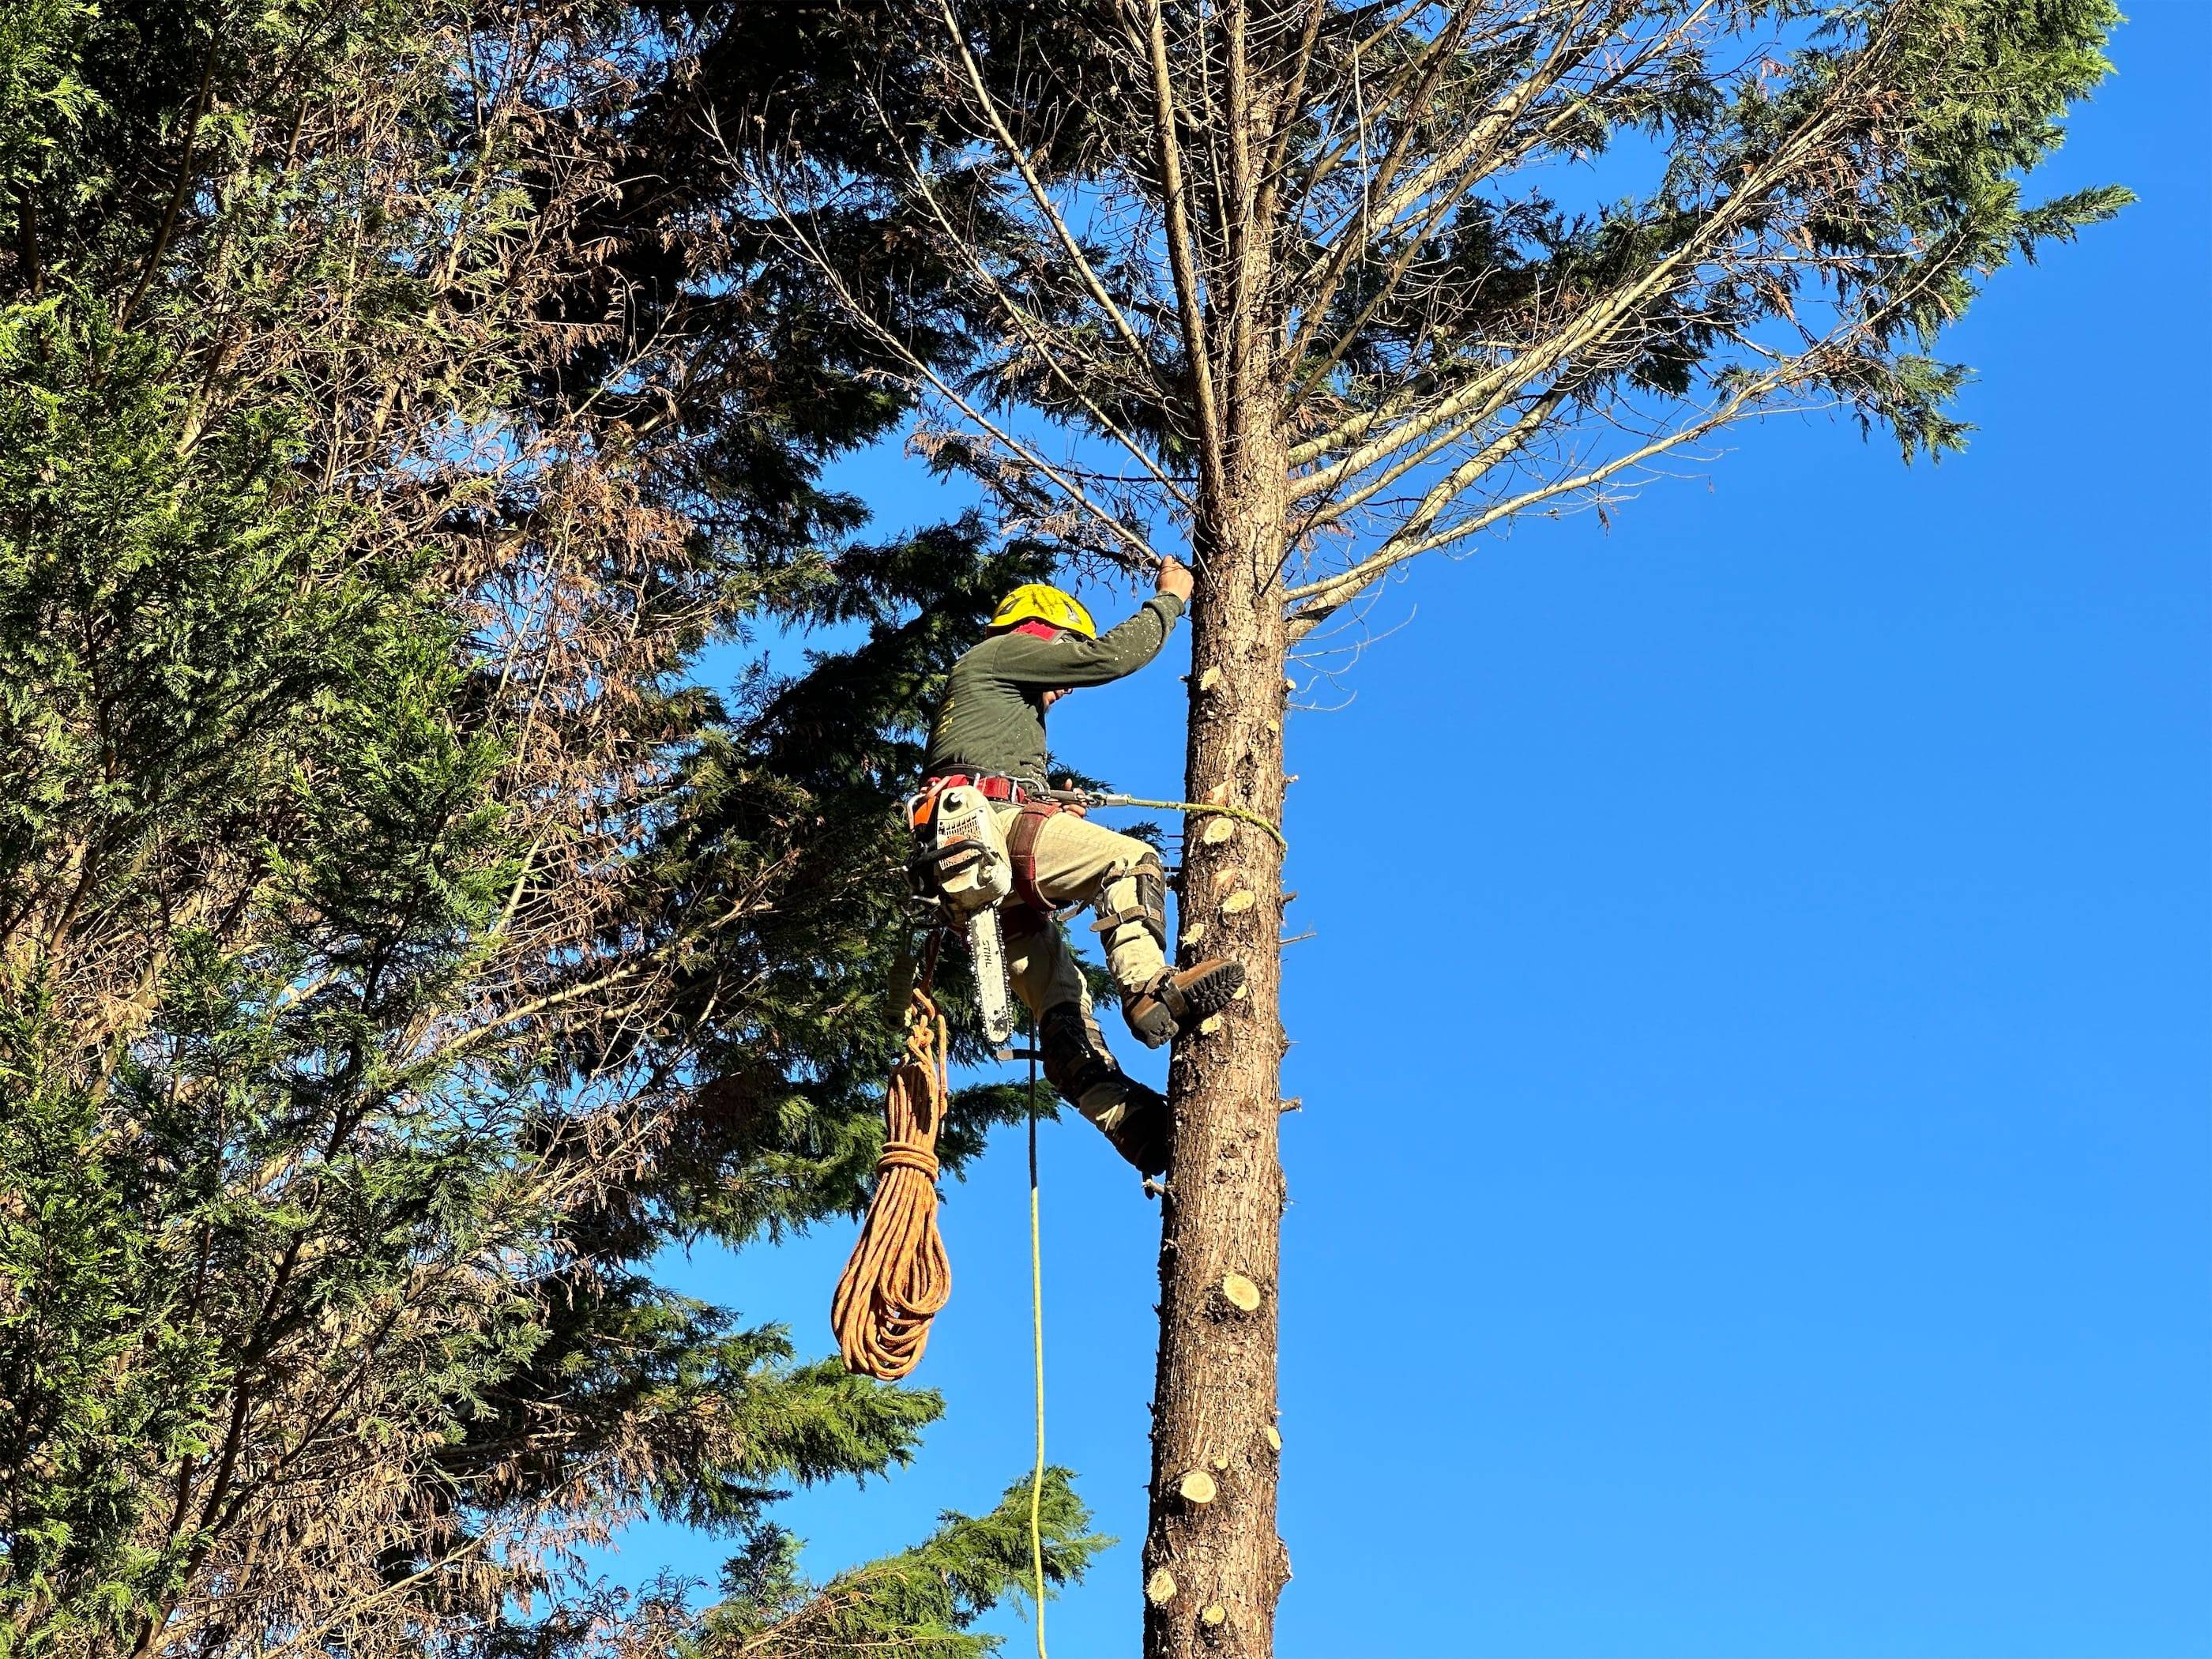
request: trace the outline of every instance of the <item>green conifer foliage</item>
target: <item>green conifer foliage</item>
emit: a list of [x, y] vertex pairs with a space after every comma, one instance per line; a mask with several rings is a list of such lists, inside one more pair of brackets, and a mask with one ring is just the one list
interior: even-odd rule
[[[900, 416], [813, 287], [713, 230], [663, 107], [706, 45], [592, 4], [463, 9], [402, 0], [338, 7], [131, 3], [14, 7], [0, 22], [0, 1653], [640, 1652], [703, 1637], [672, 1589], [627, 1595], [586, 1582], [580, 1549], [648, 1512], [727, 1535], [743, 1563], [713, 1628], [748, 1651], [978, 1652], [972, 1620], [1018, 1582], [1013, 1511], [957, 1519], [910, 1553], [817, 1587], [798, 1580], [769, 1509], [790, 1487], [902, 1463], [939, 1403], [804, 1357], [788, 1334], [667, 1291], [652, 1264], [671, 1241], [751, 1242], [856, 1208], [875, 1149], [897, 958], [906, 944], [890, 822], [926, 693], [1007, 581], [1042, 567], [1036, 547], [988, 548], [975, 525], [847, 550], [860, 509], [818, 485], [821, 462]], [[698, 651], [754, 622], [867, 623], [868, 642], [720, 698], [691, 683]], [[1054, 1578], [1074, 1575], [1097, 1541], [1060, 1479], [1045, 1519]], [[943, 1145], [956, 1168], [1007, 1103], [981, 1094]], [[761, 307], [717, 276], [744, 268], [781, 299]]]
[[[1000, 1599], [1020, 1593], [1031, 1567], [1029, 1533], [1030, 1492], [1026, 1480], [1008, 1490], [994, 1510], [979, 1517], [947, 1512], [933, 1537], [907, 1550], [817, 1584], [801, 1577], [789, 1539], [763, 1534], [745, 1554], [732, 1561], [726, 1581], [728, 1599], [706, 1620], [700, 1635], [702, 1659], [739, 1659], [744, 1656], [891, 1652], [905, 1659], [966, 1659], [992, 1650], [996, 1642], [970, 1630], [975, 1619]], [[1069, 1487], [1067, 1470], [1049, 1467], [1040, 1502], [1042, 1527], [1054, 1540], [1044, 1561], [1048, 1583], [1060, 1583], [1079, 1572], [1085, 1556], [1106, 1540], [1079, 1535], [1087, 1516]]]

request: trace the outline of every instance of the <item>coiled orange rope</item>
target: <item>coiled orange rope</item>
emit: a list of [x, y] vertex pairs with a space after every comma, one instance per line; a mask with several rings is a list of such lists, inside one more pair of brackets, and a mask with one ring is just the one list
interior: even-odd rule
[[839, 1281], [833, 1301], [832, 1320], [847, 1370], [890, 1382], [908, 1376], [922, 1358], [931, 1320], [949, 1300], [951, 1274], [937, 1222], [939, 1162], [933, 1150], [949, 1091], [945, 1021], [929, 993], [927, 971], [908, 1006], [905, 1060], [892, 1077], [886, 1100], [886, 1139], [876, 1164], [878, 1181], [856, 1247]]

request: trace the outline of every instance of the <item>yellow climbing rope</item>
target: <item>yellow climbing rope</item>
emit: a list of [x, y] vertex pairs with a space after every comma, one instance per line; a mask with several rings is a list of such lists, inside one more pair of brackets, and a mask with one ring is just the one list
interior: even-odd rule
[[1042, 1320], [1037, 1091], [1038, 1054], [1033, 1032], [1030, 1056], [1028, 1142], [1030, 1235], [1032, 1280], [1032, 1323], [1035, 1417], [1035, 1459], [1030, 1492], [1029, 1525], [1036, 1607], [1035, 1632], [1038, 1659], [1048, 1659], [1045, 1629], [1046, 1592], [1041, 1523], [1041, 1507], [1045, 1470], [1045, 1376]]
[[937, 1222], [939, 1161], [933, 1151], [949, 1092], [945, 1023], [928, 989], [930, 975], [926, 967], [908, 1008], [905, 1060], [892, 1077], [886, 1101], [886, 1141], [875, 1165], [878, 1180], [855, 1249], [839, 1281], [833, 1301], [832, 1322], [847, 1369], [887, 1381], [902, 1379], [920, 1364], [932, 1319], [945, 1305], [951, 1289], [950, 1268]]

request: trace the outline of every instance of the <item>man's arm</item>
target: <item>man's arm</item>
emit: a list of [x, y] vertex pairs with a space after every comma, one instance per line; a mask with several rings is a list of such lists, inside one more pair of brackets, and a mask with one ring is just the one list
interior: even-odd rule
[[1013, 683], [1043, 689], [1093, 686], [1114, 681], [1141, 669], [1158, 653], [1182, 611], [1191, 587], [1188, 572], [1175, 559], [1163, 558], [1159, 590], [1137, 613], [1094, 641], [1066, 635], [1054, 641], [1018, 635], [1007, 636], [994, 669]]

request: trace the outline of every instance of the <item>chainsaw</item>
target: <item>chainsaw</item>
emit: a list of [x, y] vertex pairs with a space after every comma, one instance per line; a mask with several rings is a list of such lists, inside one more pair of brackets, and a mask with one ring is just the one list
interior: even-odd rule
[[988, 1040], [994, 1046], [1007, 1043], [1014, 1030], [1012, 994], [1000, 907], [1013, 889], [1013, 861], [988, 799], [973, 786], [954, 785], [912, 798], [908, 813], [917, 846], [908, 866], [917, 896], [939, 904], [949, 920], [964, 927], [974, 967], [980, 1011]]

